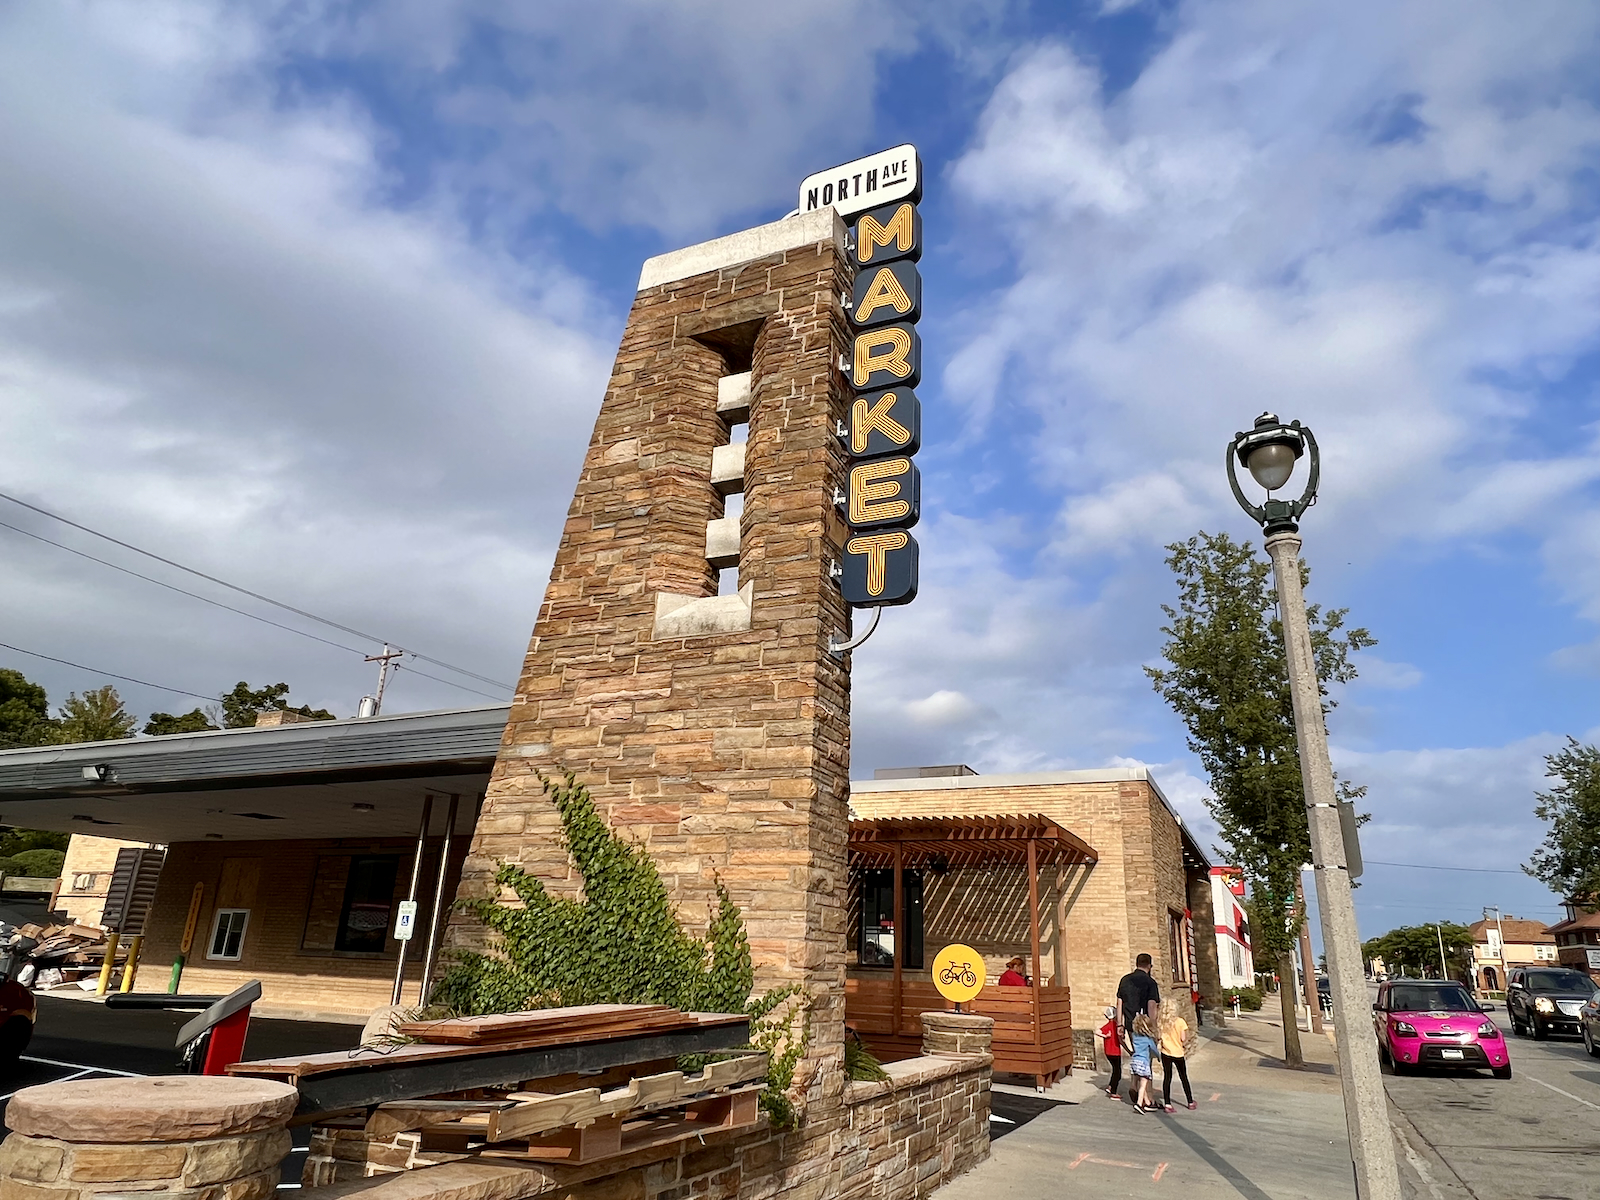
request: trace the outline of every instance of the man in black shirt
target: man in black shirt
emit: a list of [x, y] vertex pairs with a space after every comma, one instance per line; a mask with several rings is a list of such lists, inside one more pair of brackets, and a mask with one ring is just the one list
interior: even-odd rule
[[1134, 1103], [1140, 1112], [1148, 1111], [1152, 1103], [1151, 1071], [1155, 1047], [1154, 1037], [1134, 1033], [1134, 1022], [1141, 1014], [1149, 1019], [1149, 1027], [1152, 1032], [1159, 1029], [1160, 994], [1158, 986], [1150, 973], [1153, 958], [1147, 953], [1136, 956], [1135, 970], [1120, 979], [1117, 991], [1117, 1015], [1119, 1028], [1123, 1030], [1130, 1053], [1130, 1070], [1136, 1081]]

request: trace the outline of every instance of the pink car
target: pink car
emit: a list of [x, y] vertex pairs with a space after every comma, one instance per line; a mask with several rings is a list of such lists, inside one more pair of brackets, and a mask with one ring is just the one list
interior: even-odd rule
[[1382, 983], [1374, 1009], [1374, 1022], [1378, 1040], [1380, 1059], [1391, 1064], [1397, 1075], [1421, 1068], [1461, 1067], [1491, 1070], [1496, 1078], [1512, 1077], [1507, 1045], [1501, 1030], [1487, 1017], [1462, 985], [1454, 982], [1400, 979]]

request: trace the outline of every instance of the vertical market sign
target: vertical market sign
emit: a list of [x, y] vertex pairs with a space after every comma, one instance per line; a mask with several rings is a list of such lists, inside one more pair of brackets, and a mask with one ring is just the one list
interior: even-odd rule
[[845, 544], [840, 585], [845, 602], [858, 608], [906, 605], [917, 596], [919, 547], [909, 531], [920, 517], [920, 474], [913, 460], [921, 442], [921, 406], [914, 390], [921, 377], [921, 342], [916, 330], [922, 307], [922, 283], [917, 267], [923, 248], [922, 222], [916, 205], [922, 194], [921, 166], [915, 148], [908, 144], [812, 175], [800, 184], [800, 210], [832, 206], [845, 218], [854, 217], [851, 244], [856, 275], [847, 310], [854, 332], [845, 366], [854, 395], [847, 419], [836, 427], [851, 460], [846, 489], [836, 497], [851, 533]]

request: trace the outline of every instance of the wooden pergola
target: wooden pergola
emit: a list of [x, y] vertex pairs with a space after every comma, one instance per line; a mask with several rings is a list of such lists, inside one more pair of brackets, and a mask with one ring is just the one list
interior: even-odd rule
[[[1039, 869], [1044, 866], [1090, 866], [1098, 861], [1098, 853], [1082, 839], [1040, 813], [987, 816], [900, 817], [851, 820], [846, 857], [852, 867], [893, 870], [893, 918], [895, 931], [905, 930], [903, 871], [921, 867], [940, 869], [1005, 865], [1027, 869], [1032, 972], [1027, 1025], [1032, 1052], [1009, 1054], [997, 1028], [995, 1068], [1036, 1075], [1041, 1085], [1060, 1068], [1047, 1066], [1060, 1056], [1047, 1053], [1041, 983], [1041, 928], [1039, 906]], [[897, 934], [894, 943], [892, 987], [892, 1035], [900, 1037], [906, 987], [902, 976], [903, 938]], [[982, 998], [976, 1007], [1014, 1007], [992, 995], [987, 1006]], [[1068, 1027], [1066, 1061], [1070, 1062], [1070, 1031]]]

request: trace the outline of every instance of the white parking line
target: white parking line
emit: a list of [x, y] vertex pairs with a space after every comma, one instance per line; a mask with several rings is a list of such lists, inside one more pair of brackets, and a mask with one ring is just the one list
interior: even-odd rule
[[[96, 1069], [89, 1068], [50, 1082], [64, 1082], [81, 1078], [87, 1075], [94, 1074]], [[17, 1093], [15, 1091], [11, 1093], [0, 1094], [0, 1101], [8, 1100]]]
[[22, 1055], [20, 1060], [24, 1061], [60, 1067], [82, 1072], [94, 1072], [129, 1078], [136, 1078], [145, 1077], [140, 1073], [130, 1072], [86, 1064], [65, 1062], [27, 1055]]
[[1575, 1102], [1600, 1111], [1600, 1106], [1546, 1082], [1530, 1076], [1526, 1076], [1530, 1081], [1545, 1087]]

